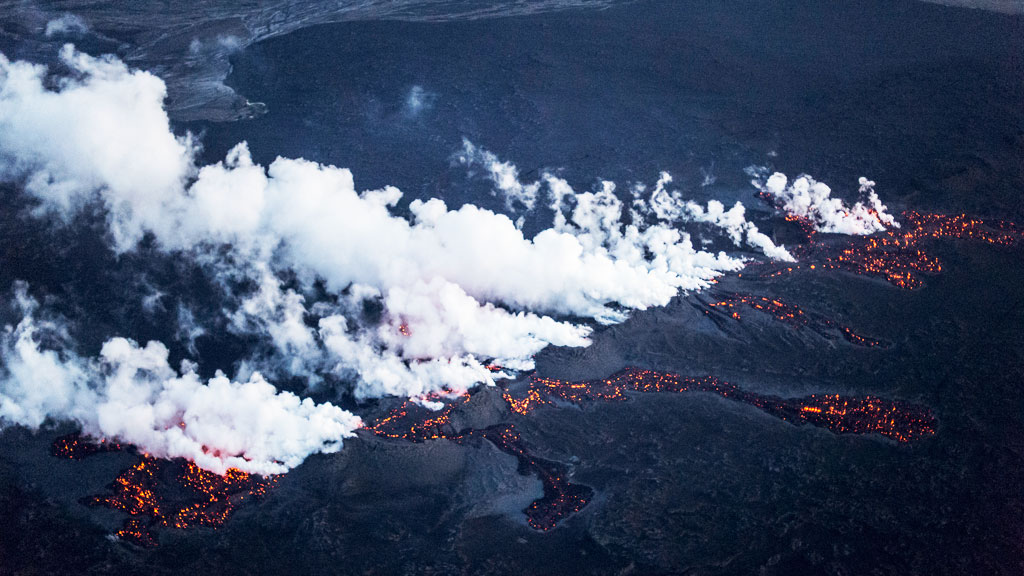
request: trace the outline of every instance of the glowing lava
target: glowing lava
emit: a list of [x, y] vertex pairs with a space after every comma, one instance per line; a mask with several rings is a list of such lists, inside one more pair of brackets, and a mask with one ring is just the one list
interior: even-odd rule
[[[238, 506], [249, 500], [254, 500], [266, 494], [267, 490], [278, 480], [275, 476], [266, 478], [231, 469], [222, 476], [202, 469], [192, 463], [181, 460], [163, 460], [142, 455], [139, 462], [119, 474], [109, 488], [108, 494], [91, 498], [90, 503], [123, 511], [129, 515], [122, 528], [114, 533], [120, 538], [144, 546], [157, 545], [155, 530], [159, 527], [189, 528], [194, 526], [221, 527]], [[113, 449], [77, 435], [70, 435], [58, 439], [54, 444], [54, 453], [60, 457], [79, 458], [102, 451]]]
[[902, 229], [893, 229], [871, 236], [852, 238], [847, 246], [837, 249], [833, 244], [817, 240], [815, 232], [803, 224], [810, 242], [794, 249], [793, 254], [802, 262], [773, 270], [761, 277], [775, 277], [801, 269], [840, 270], [862, 275], [879, 277], [900, 288], [911, 290], [923, 287], [922, 275], [941, 273], [942, 265], [938, 258], [928, 253], [923, 246], [924, 241], [932, 239], [968, 239], [1006, 247], [1019, 245], [1024, 238], [1024, 233], [1011, 223], [1002, 221], [985, 221], [962, 215], [945, 215], [904, 212]]
[[589, 401], [621, 401], [627, 398], [626, 392], [655, 393], [709, 392], [754, 406], [772, 415], [796, 424], [805, 423], [824, 428], [838, 434], [878, 434], [900, 442], [907, 442], [935, 434], [937, 422], [928, 408], [919, 405], [867, 396], [815, 395], [792, 399], [756, 394], [711, 377], [697, 378], [685, 378], [673, 374], [635, 368], [628, 368], [606, 379], [580, 382], [572, 382], [538, 377], [534, 377], [524, 398], [520, 399], [508, 398], [514, 412], [524, 415], [543, 405], [555, 405], [555, 399], [577, 404]]
[[742, 307], [748, 307], [768, 314], [778, 320], [796, 328], [809, 328], [823, 337], [830, 339], [837, 335], [856, 346], [869, 347], [887, 347], [888, 343], [857, 334], [851, 329], [821, 315], [807, 312], [798, 307], [775, 298], [742, 294], [728, 294], [708, 303], [699, 299], [703, 306], [703, 311], [717, 322], [723, 317], [738, 321], [742, 316], [739, 310]]
[[[867, 396], [813, 395], [803, 398], [789, 399], [752, 393], [711, 377], [685, 378], [669, 373], [630, 368], [602, 380], [575, 382], [533, 377], [523, 396], [517, 397], [506, 391], [503, 397], [512, 412], [525, 417], [541, 406], [557, 407], [557, 400], [579, 405], [586, 402], [627, 400], [627, 393], [658, 393], [708, 392], [749, 404], [788, 422], [819, 426], [838, 434], [878, 434], [902, 443], [936, 434], [936, 419], [924, 406]], [[581, 510], [594, 496], [593, 488], [569, 482], [567, 465], [539, 458], [533, 455], [513, 424], [503, 424], [481, 429], [457, 430], [452, 422], [454, 413], [473, 399], [466, 393], [445, 405], [441, 410], [434, 412], [412, 402], [406, 402], [365, 429], [381, 437], [418, 443], [440, 439], [462, 443], [473, 437], [484, 438], [502, 451], [518, 458], [520, 474], [535, 475], [543, 482], [544, 495], [523, 510], [531, 527], [545, 531], [555, 527], [563, 519]]]
[[266, 478], [231, 469], [223, 476], [203, 470], [191, 462], [160, 460], [145, 456], [138, 463], [120, 474], [112, 484], [110, 494], [93, 498], [93, 503], [125, 511], [131, 516], [115, 535], [142, 545], [156, 545], [156, 538], [153, 529], [162, 526], [182, 529], [196, 526], [221, 527], [238, 506], [247, 499], [254, 500], [266, 494], [267, 490], [278, 480], [274, 477]]
[[594, 497], [593, 489], [588, 486], [572, 483], [566, 478], [568, 471], [565, 465], [533, 456], [512, 424], [506, 426], [493, 428], [467, 434], [467, 437], [474, 434], [484, 437], [504, 452], [514, 455], [518, 459], [520, 473], [526, 475], [535, 474], [543, 484], [543, 497], [531, 503], [524, 511], [528, 524], [536, 530], [546, 531], [555, 527], [561, 520], [578, 512]]
[[56, 439], [51, 446], [51, 453], [59, 458], [74, 459], [82, 459], [97, 453], [118, 451], [122, 448], [120, 444], [105, 440], [93, 441], [83, 437], [79, 434], [69, 434]]
[[[815, 425], [839, 434], [876, 434], [904, 443], [935, 435], [937, 422], [927, 407], [870, 396], [813, 395], [801, 398], [787, 398], [753, 393], [711, 377], [688, 378], [669, 373], [630, 368], [605, 379], [577, 382], [534, 377], [522, 395], [502, 394], [511, 412], [523, 417], [544, 406], [557, 407], [560, 401], [579, 405], [587, 402], [627, 400], [627, 393], [663, 393], [706, 392], [747, 404], [790, 423]], [[156, 545], [158, 527], [188, 528], [196, 526], [221, 527], [240, 504], [264, 496], [278, 478], [253, 476], [233, 468], [221, 477], [182, 460], [158, 460], [142, 454], [140, 461], [117, 476], [107, 494], [90, 499], [95, 504], [119, 510], [129, 514], [117, 536], [140, 545]], [[1017, 246], [1024, 236], [1013, 224], [971, 219], [965, 216], [929, 215], [912, 212], [904, 214], [905, 227], [866, 237], [856, 237], [839, 250], [833, 242], [820, 241], [809, 222], [788, 216], [804, 228], [810, 241], [792, 251], [802, 261], [765, 274], [768, 278], [801, 269], [839, 270], [882, 278], [899, 288], [914, 289], [923, 286], [922, 275], [942, 272], [941, 262], [922, 248], [925, 240], [951, 238], [978, 240], [999, 246]], [[547, 531], [583, 508], [594, 498], [593, 488], [570, 482], [568, 465], [535, 457], [513, 424], [501, 424], [481, 429], [457, 430], [451, 421], [455, 411], [473, 399], [468, 393], [448, 401], [440, 411], [430, 411], [419, 403], [407, 402], [365, 429], [380, 437], [415, 442], [444, 439], [462, 444], [477, 436], [517, 459], [520, 474], [537, 476], [543, 484], [543, 495], [523, 511], [531, 528]], [[796, 328], [808, 328], [827, 338], [837, 335], [858, 346], [875, 347], [886, 343], [860, 335], [827, 318], [774, 298], [730, 293], [711, 302], [701, 301], [706, 313], [717, 321], [742, 318], [741, 308], [756, 309]], [[121, 446], [111, 441], [92, 442], [74, 434], [55, 440], [52, 453], [65, 459], [79, 459], [101, 452], [120, 450]], [[397, 330], [402, 336], [411, 336], [409, 325], [402, 323]], [[490, 371], [501, 371], [499, 366], [487, 366]]]
[[428, 409], [419, 404], [409, 401], [404, 403], [366, 429], [379, 436], [416, 442], [434, 439], [453, 439], [457, 436], [452, 431], [450, 422], [452, 413], [456, 408], [469, 401], [471, 396], [467, 393], [446, 404], [441, 410], [435, 412]]
[[452, 412], [471, 401], [471, 396], [466, 394], [451, 402], [438, 412], [432, 412], [411, 402], [407, 402], [366, 429], [379, 436], [416, 442], [439, 439], [445, 439], [459, 443], [463, 443], [472, 438], [479, 437], [488, 441], [500, 450], [517, 458], [519, 472], [524, 475], [535, 475], [541, 480], [543, 487], [543, 497], [531, 503], [523, 512], [530, 526], [537, 530], [546, 531], [555, 527], [559, 521], [581, 510], [593, 498], [593, 489], [587, 486], [571, 483], [568, 479], [568, 468], [563, 464], [535, 457], [512, 424], [494, 426], [478, 430], [473, 429], [456, 431], [451, 424]]

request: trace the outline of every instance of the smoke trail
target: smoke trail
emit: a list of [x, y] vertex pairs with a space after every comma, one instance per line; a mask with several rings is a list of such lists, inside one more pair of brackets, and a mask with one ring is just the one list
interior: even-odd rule
[[882, 204], [874, 189], [875, 183], [862, 176], [859, 180], [859, 193], [866, 199], [848, 207], [841, 199], [831, 197], [831, 188], [807, 175], [801, 175], [790, 184], [784, 174], [776, 172], [764, 181], [756, 179], [751, 183], [765, 194], [773, 198], [788, 214], [808, 221], [820, 232], [854, 235], [868, 235], [882, 231], [889, 227], [900, 227], [893, 216], [887, 213], [887, 207]]
[[[772, 259], [790, 262], [796, 261], [784, 246], [776, 246], [770, 238], [759, 231], [755, 224], [746, 220], [744, 205], [739, 201], [727, 212], [721, 202], [712, 199], [705, 208], [692, 201], [684, 201], [680, 191], [667, 189], [673, 178], [668, 172], [661, 172], [653, 190], [648, 194], [645, 184], [633, 185], [632, 213], [634, 222], [652, 221], [660, 225], [692, 222], [707, 223], [725, 232], [736, 246], [747, 245], [757, 249]], [[578, 205], [595, 197], [578, 195], [565, 181], [546, 171], [538, 182], [526, 183], [520, 181], [518, 168], [510, 162], [501, 160], [493, 153], [476, 145], [464, 138], [462, 151], [456, 155], [457, 161], [471, 169], [477, 166], [483, 167], [494, 187], [493, 192], [504, 199], [508, 210], [514, 210], [520, 207], [532, 211], [542, 190], [546, 190], [551, 199], [550, 208], [556, 211], [556, 228], [562, 220], [558, 219], [569, 198]], [[621, 208], [612, 194], [615, 188], [614, 182], [602, 182], [602, 187], [609, 191], [601, 199], [614, 205], [616, 209], [607, 215], [609, 222], [616, 223]]]
[[[493, 379], [486, 362], [522, 369], [532, 366], [531, 356], [547, 345], [586, 346], [589, 326], [556, 320], [548, 315], [571, 315], [606, 323], [624, 320], [625, 310], [664, 305], [681, 290], [701, 289], [721, 273], [742, 267], [741, 259], [694, 250], [689, 237], [662, 222], [623, 224], [623, 209], [606, 182], [604, 192], [576, 194], [550, 176], [563, 204], [552, 227], [526, 239], [507, 216], [467, 205], [452, 211], [441, 200], [413, 201], [409, 220], [391, 212], [403, 194], [393, 187], [358, 193], [350, 171], [299, 159], [279, 158], [267, 168], [254, 164], [244, 142], [230, 151], [223, 163], [195, 167], [195, 146], [189, 136], [175, 137], [162, 107], [163, 82], [146, 72], [132, 71], [112, 57], [95, 59], [65, 46], [61, 58], [76, 73], [47, 90], [44, 67], [0, 60], [0, 152], [5, 178], [22, 181], [45, 209], [71, 220], [82, 207], [99, 201], [106, 209], [116, 250], [128, 251], [149, 231], [162, 248], [204, 260], [224, 278], [247, 278], [259, 287], [232, 316], [232, 326], [268, 334], [280, 350], [297, 358], [298, 365], [358, 375], [357, 396], [417, 395], [447, 387], [457, 390]], [[495, 182], [511, 186], [525, 203], [538, 185], [518, 187], [516, 170], [467, 144], [467, 152], [488, 160]], [[303, 289], [321, 279], [337, 300], [308, 306]], [[353, 313], [367, 299], [383, 305], [382, 317], [369, 323]], [[278, 278], [283, 270], [297, 275], [302, 286], [285, 288]], [[228, 259], [211, 248], [231, 251]]]
[[68, 349], [43, 349], [39, 340], [62, 342], [67, 338], [57, 320], [36, 320], [37, 304], [27, 296], [24, 284], [16, 288], [17, 302], [24, 317], [15, 327], [7, 326], [0, 339], [3, 371], [0, 375], [0, 423], [40, 428], [49, 418], [77, 422], [84, 433], [99, 438], [112, 438], [135, 445], [152, 456], [169, 458], [184, 457], [211, 471], [223, 473], [230, 468], [266, 475], [284, 472], [301, 463], [310, 453], [338, 451], [342, 441], [362, 425], [359, 418], [328, 403], [320, 404], [278, 390], [255, 373], [247, 381], [233, 381], [220, 373], [204, 383], [195, 372], [195, 365], [185, 362], [178, 372], [168, 364], [168, 350], [162, 343], [150, 342], [144, 347], [124, 338], [108, 339], [97, 359], [83, 359]]
[[726, 210], [723, 204], [716, 200], [709, 201], [706, 208], [692, 201], [683, 201], [679, 190], [668, 191], [667, 185], [673, 181], [670, 173], [662, 172], [648, 201], [643, 199], [643, 189], [634, 190], [634, 207], [644, 214], [653, 215], [662, 221], [695, 222], [708, 223], [724, 231], [737, 247], [745, 241], [747, 245], [758, 249], [771, 259], [790, 262], [796, 261], [784, 246], [778, 246], [767, 236], [759, 231], [755, 224], [746, 220], [745, 208], [741, 202], [736, 202], [731, 209]]
[[[225, 299], [224, 319], [231, 332], [258, 335], [273, 344], [273, 358], [249, 360], [234, 381], [222, 375], [202, 383], [191, 364], [177, 371], [167, 365], [167, 347], [154, 341], [143, 347], [123, 338], [110, 339], [96, 360], [40, 349], [31, 313], [5, 337], [6, 374], [0, 386], [4, 421], [38, 427], [47, 417], [78, 421], [87, 433], [116, 437], [156, 455], [186, 457], [214, 471], [229, 466], [265, 473], [289, 468], [311, 452], [334, 450], [359, 422], [352, 414], [277, 391], [251, 368], [317, 381], [327, 374], [353, 379], [356, 398], [462, 391], [506, 374], [488, 369], [530, 370], [534, 355], [548, 345], [587, 347], [593, 324], [619, 323], [632, 311], [666, 304], [682, 291], [706, 289], [719, 275], [743, 268], [744, 258], [696, 250], [679, 222], [704, 222], [721, 230], [738, 245], [745, 242], [775, 259], [792, 259], [747, 220], [741, 203], [728, 210], [718, 201], [701, 207], [666, 189], [671, 177], [664, 173], [648, 199], [638, 190], [627, 207], [607, 181], [592, 191], [576, 192], [566, 181], [546, 172], [538, 182], [522, 184], [516, 167], [465, 141], [464, 163], [481, 166], [512, 205], [533, 206], [544, 190], [553, 214], [551, 226], [528, 238], [508, 216], [467, 204], [454, 210], [438, 199], [411, 201], [407, 218], [394, 210], [403, 193], [394, 187], [359, 192], [349, 170], [301, 159], [279, 158], [266, 167], [254, 163], [244, 141], [230, 150], [222, 162], [198, 167], [193, 137], [175, 135], [162, 105], [166, 87], [155, 75], [130, 69], [114, 57], [93, 58], [68, 46], [60, 54], [72, 75], [53, 79], [45, 67], [0, 58], [0, 179], [20, 184], [38, 203], [37, 213], [55, 214], [70, 226], [83, 210], [100, 207], [106, 215], [114, 251], [132, 251], [147, 233], [159, 249], [203, 263], [216, 279]], [[179, 311], [184, 339], [201, 333], [188, 313]]]
[[488, 178], [494, 184], [494, 192], [504, 198], [506, 206], [509, 210], [514, 210], [521, 206], [527, 210], [532, 210], [535, 206], [540, 186], [540, 182], [524, 184], [520, 182], [518, 168], [510, 162], [502, 161], [493, 153], [475, 145], [467, 139], [463, 137], [463, 149], [455, 155], [455, 160], [470, 169], [480, 166], [484, 169]]

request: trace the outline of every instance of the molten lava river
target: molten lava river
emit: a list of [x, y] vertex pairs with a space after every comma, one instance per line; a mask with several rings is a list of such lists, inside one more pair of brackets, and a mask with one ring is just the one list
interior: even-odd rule
[[[536, 457], [515, 424], [539, 410], [557, 410], [562, 407], [597, 402], [622, 402], [634, 394], [712, 394], [746, 405], [797, 426], [811, 425], [837, 434], [874, 435], [898, 444], [919, 441], [937, 433], [937, 420], [927, 406], [881, 397], [820, 394], [791, 398], [760, 394], [710, 376], [688, 377], [644, 368], [627, 368], [604, 379], [574, 382], [533, 375], [521, 393], [503, 392], [507, 422], [480, 429], [457, 429], [451, 416], [475, 399], [471, 393], [444, 400], [443, 408], [434, 411], [410, 400], [365, 427], [368, 434], [389, 442], [486, 442], [517, 459], [519, 474], [535, 476], [543, 483], [543, 496], [522, 510], [529, 527], [547, 532], [591, 503], [595, 494], [592, 488], [571, 481], [569, 465]], [[220, 476], [181, 460], [160, 460], [141, 453], [136, 463], [113, 479], [106, 493], [94, 496], [87, 503], [119, 510], [127, 516], [116, 537], [143, 546], [157, 545], [159, 529], [182, 529], [199, 526], [214, 528], [222, 526], [239, 506], [257, 501], [271, 491], [278, 479], [250, 475], [234, 469]], [[835, 271], [878, 277], [901, 289], [914, 290], [923, 287], [923, 276], [942, 272], [942, 263], [927, 251], [927, 240], [966, 239], [1006, 247], [1019, 245], [1023, 235], [1014, 225], [1003, 222], [986, 222], [962, 216], [929, 215], [912, 212], [903, 214], [902, 227], [865, 237], [822, 240], [809, 223], [790, 217], [805, 230], [808, 241], [792, 250], [800, 263], [780, 265], [765, 262], [754, 268], [754, 276], [769, 278], [801, 271]], [[795, 330], [809, 330], [825, 338], [864, 348], [887, 348], [890, 343], [861, 334], [826, 317], [777, 298], [751, 294], [711, 292], [691, 297], [692, 303], [717, 324], [742, 321], [749, 313], [764, 315]], [[53, 444], [53, 455], [71, 460], [124, 449], [114, 441], [89, 439], [73, 435], [59, 438]]]

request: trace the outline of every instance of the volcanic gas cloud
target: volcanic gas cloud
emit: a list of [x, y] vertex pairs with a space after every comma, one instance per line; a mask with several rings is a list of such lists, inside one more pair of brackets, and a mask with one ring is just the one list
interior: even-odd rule
[[[799, 270], [837, 270], [878, 277], [912, 290], [943, 267], [926, 249], [929, 239], [961, 238], [1014, 247], [1022, 234], [1013, 224], [907, 212], [899, 222], [863, 177], [858, 186], [863, 199], [851, 205], [808, 176], [792, 180], [758, 171], [754, 184], [771, 206], [807, 231], [807, 242], [786, 248], [761, 232], [740, 201], [729, 207], [714, 199], [699, 205], [672, 187], [672, 175], [662, 172], [654, 185], [601, 181], [591, 189], [577, 192], [556, 168], [527, 183], [512, 163], [466, 140], [453, 157], [469, 178], [485, 177], [504, 200], [508, 215], [467, 204], [450, 207], [438, 198], [405, 200], [396, 187], [359, 191], [349, 170], [296, 158], [279, 158], [266, 167], [255, 162], [246, 142], [234, 146], [220, 163], [200, 166], [195, 136], [174, 132], [163, 106], [165, 83], [151, 73], [131, 69], [114, 56], [93, 57], [66, 45], [60, 54], [67, 75], [0, 55], [0, 181], [15, 186], [32, 208], [28, 216], [50, 218], [55, 226], [79, 226], [89, 215], [101, 215], [110, 254], [151, 254], [186, 260], [212, 278], [209, 288], [219, 312], [210, 318], [196, 318], [182, 306], [181, 296], [160, 292], [124, 296], [141, 302], [177, 298], [179, 343], [194, 353], [194, 340], [212, 328], [258, 342], [257, 351], [205, 379], [193, 358], [171, 367], [169, 345], [107, 334], [100, 350], [83, 350], [73, 337], [90, 319], [59, 317], [38, 303], [51, 295], [20, 283], [11, 291], [19, 320], [0, 335], [0, 424], [38, 428], [50, 421], [73, 421], [85, 437], [62, 437], [54, 453], [70, 460], [132, 444], [143, 457], [94, 501], [130, 515], [122, 536], [137, 542], [155, 543], [156, 527], [220, 526], [241, 502], [252, 500], [312, 453], [338, 451], [362, 427], [393, 441], [469, 441], [477, 437], [518, 459], [520, 472], [539, 476], [545, 495], [525, 511], [529, 524], [544, 531], [586, 506], [594, 497], [591, 489], [568, 480], [569, 467], [531, 456], [530, 447], [512, 422], [483, 430], [453, 430], [450, 412], [473, 400], [468, 392], [478, 385], [495, 385], [534, 368], [534, 356], [547, 346], [587, 347], [595, 327], [622, 322], [632, 313], [710, 288], [724, 275], [756, 265], [749, 274], [770, 277]], [[510, 418], [525, 418], [541, 407], [623, 400], [631, 393], [714, 393], [795, 424], [815, 425], [840, 434], [877, 434], [902, 443], [935, 434], [935, 420], [924, 406], [866, 396], [824, 394], [797, 399], [763, 396], [711, 377], [689, 378], [633, 368], [604, 380], [571, 382], [535, 377], [523, 394], [506, 392]], [[853, 346], [885, 349], [886, 344], [775, 296], [716, 292], [695, 301], [713, 321], [740, 322], [748, 310]], [[339, 387], [357, 401], [396, 395], [417, 400], [370, 424], [330, 403], [317, 403], [271, 384], [277, 378]], [[733, 252], [696, 249], [691, 233], [713, 243], [717, 238]]]

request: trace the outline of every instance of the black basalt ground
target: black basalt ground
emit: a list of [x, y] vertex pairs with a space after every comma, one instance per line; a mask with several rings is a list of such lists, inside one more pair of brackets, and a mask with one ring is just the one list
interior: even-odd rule
[[[882, 397], [929, 407], [942, 424], [938, 434], [910, 445], [791, 424], [743, 403], [710, 394], [636, 394], [627, 402], [573, 404], [513, 419], [494, 395], [474, 411], [455, 415], [452, 433], [467, 429], [500, 431], [510, 424], [540, 470], [527, 465], [499, 440], [403, 442], [362, 433], [337, 454], [315, 456], [284, 477], [262, 501], [241, 508], [223, 528], [164, 532], [158, 547], [143, 549], [106, 538], [124, 522], [117, 511], [80, 505], [133, 463], [131, 454], [104, 451], [81, 461], [51, 456], [51, 442], [71, 429], [6, 430], [0, 443], [0, 574], [581, 574], [1019, 574], [1024, 571], [1024, 353], [1024, 261], [1019, 250], [951, 240], [929, 242], [945, 268], [920, 290], [902, 291], [880, 280], [837, 272], [723, 279], [717, 291], [782, 299], [890, 345], [866, 348], [753, 311], [737, 321], [709, 317], [700, 296], [685, 296], [597, 332], [589, 349], [547, 349], [536, 357], [539, 375], [573, 381], [600, 379], [630, 365], [718, 378], [765, 397], [796, 398], [822, 393]], [[1019, 18], [896, 0], [770, 3], [740, 0], [703, 3], [667, 0], [609, 9], [473, 22], [358, 22], [317, 27], [268, 40], [235, 55], [230, 83], [249, 99], [266, 103], [268, 113], [247, 122], [179, 125], [202, 133], [209, 161], [245, 138], [259, 161], [292, 155], [352, 168], [359, 188], [398, 184], [409, 198], [435, 196], [502, 209], [483, 181], [450, 164], [464, 136], [518, 165], [525, 179], [551, 167], [583, 190], [600, 177], [651, 182], [665, 169], [697, 200], [743, 201], [760, 227], [789, 243], [800, 237], [770, 224], [742, 169], [752, 164], [815, 175], [849, 198], [858, 175], [871, 177], [891, 207], [1024, 221], [1024, 96]], [[99, 224], [55, 232], [31, 219], [5, 188], [0, 278], [26, 280], [70, 319], [86, 354], [94, 354], [106, 333], [173, 341], [173, 312], [179, 300], [215, 317], [209, 278], [177, 262], [105, 253]], [[545, 499], [545, 473], [594, 491], [581, 511], [547, 532], [532, 528], [522, 511]], [[204, 369], [230, 368], [251, 346], [223, 332], [198, 341]], [[139, 272], [178, 295], [153, 317], [137, 305], [147, 288], [130, 282]], [[403, 106], [414, 85], [433, 96], [431, 105], [411, 116]], [[366, 421], [388, 414], [393, 402], [356, 406]], [[189, 353], [180, 341], [171, 349], [174, 363]], [[536, 230], [548, 217], [541, 210], [525, 229]], [[718, 177], [708, 188], [699, 186], [708, 170]]]

